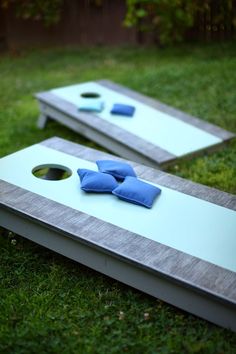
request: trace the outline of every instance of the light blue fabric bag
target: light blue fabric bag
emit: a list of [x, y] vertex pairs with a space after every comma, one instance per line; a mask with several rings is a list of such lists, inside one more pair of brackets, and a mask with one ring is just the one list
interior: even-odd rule
[[101, 112], [104, 108], [105, 105], [103, 101], [94, 99], [87, 99], [87, 98], [80, 102], [79, 103], [79, 109], [80, 111], [89, 112]]

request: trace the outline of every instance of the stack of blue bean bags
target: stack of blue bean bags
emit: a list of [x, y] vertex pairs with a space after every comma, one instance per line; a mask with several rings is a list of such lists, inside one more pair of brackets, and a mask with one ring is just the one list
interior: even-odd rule
[[96, 163], [99, 171], [95, 171], [91, 170], [78, 168], [77, 172], [79, 176], [81, 184], [81, 189], [86, 192], [106, 193], [110, 193], [122, 200], [135, 204], [143, 206], [147, 208], [151, 208], [157, 196], [161, 193], [161, 189], [153, 185], [138, 179], [133, 169], [129, 164], [112, 160], [97, 160]]

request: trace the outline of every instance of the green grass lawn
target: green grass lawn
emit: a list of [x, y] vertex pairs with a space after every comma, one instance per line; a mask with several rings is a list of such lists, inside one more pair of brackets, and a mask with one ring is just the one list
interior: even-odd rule
[[[181, 311], [158, 300], [141, 293], [4, 230], [0, 230], [0, 353], [136, 353], [220, 353], [236, 353], [236, 334]], [[50, 122], [45, 130], [38, 130], [36, 126], [38, 111], [37, 103], [33, 97], [33, 93], [60, 86], [91, 80], [106, 78], [112, 80], [148, 95], [226, 129], [236, 132], [236, 44], [232, 43], [206, 45], [184, 45], [177, 48], [166, 49], [144, 48], [111, 48], [31, 50], [13, 55], [4, 53], [0, 58], [0, 157], [53, 136], [58, 136], [99, 149], [97, 145], [54, 122]], [[182, 177], [232, 193], [236, 193], [236, 142], [234, 141], [220, 151], [184, 162], [180, 162], [167, 170]]]

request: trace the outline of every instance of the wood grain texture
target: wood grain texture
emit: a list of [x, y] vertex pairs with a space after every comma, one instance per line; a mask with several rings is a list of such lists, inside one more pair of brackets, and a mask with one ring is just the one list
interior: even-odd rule
[[49, 91], [38, 93], [35, 95], [39, 102], [41, 115], [38, 121], [38, 127], [44, 128], [48, 118], [55, 120], [107, 148], [111, 151], [126, 158], [157, 168], [159, 167], [164, 168], [174, 163], [176, 160], [190, 158], [194, 156], [200, 155], [206, 151], [210, 152], [218, 149], [223, 144], [234, 138], [234, 134], [214, 125], [192, 116], [158, 101], [115, 83], [108, 80], [97, 80], [98, 84], [134, 99], [146, 105], [165, 113], [222, 139], [222, 142], [178, 157], [157, 145], [156, 145], [105, 120], [91, 113], [78, 111], [77, 107], [73, 104], [53, 94]]
[[108, 80], [100, 80], [96, 82], [105, 87], [113, 90], [117, 92], [139, 101], [160, 111], [176, 118], [192, 125], [220, 138], [225, 141], [229, 140], [235, 137], [234, 134], [219, 127], [215, 125], [209, 123], [191, 115], [184, 113], [184, 112], [163, 103], [155, 99], [148, 97], [128, 88], [118, 84], [112, 82]]
[[[5, 211], [26, 221], [26, 227], [32, 223], [52, 232], [75, 241], [114, 259], [121, 261], [121, 263], [139, 271], [143, 274], [149, 274], [170, 284], [175, 284], [177, 289], [184, 289], [189, 294], [191, 301], [193, 294], [204, 299], [208, 299], [220, 307], [225, 306], [226, 311], [236, 311], [236, 273], [151, 240], [104, 221], [31, 192], [4, 181], [0, 179], [0, 225], [4, 224], [2, 217]], [[136, 163], [131, 162], [138, 175], [150, 181], [214, 203], [236, 211], [236, 197], [226, 193], [194, 183]], [[74, 156], [92, 161], [99, 159], [110, 158], [118, 160], [124, 160], [118, 157], [55, 137], [44, 141], [40, 144], [48, 147]], [[165, 293], [162, 298], [165, 299]]]
[[[144, 179], [181, 192], [206, 201], [225, 207], [229, 209], [236, 210], [236, 196], [213, 188], [189, 181], [189, 180], [174, 176], [165, 172], [158, 170], [130, 161], [128, 162], [133, 166], [138, 176]], [[128, 161], [121, 158], [104, 152], [73, 143], [57, 137], [55, 137], [44, 141], [42, 144], [53, 149], [60, 151], [94, 162], [99, 159], [111, 158], [120, 161]]]
[[43, 223], [46, 227], [61, 233], [65, 234], [69, 237], [96, 248], [100, 248], [102, 252], [110, 254], [115, 257], [121, 258], [125, 262], [131, 263], [140, 268], [144, 268], [151, 272], [158, 272], [158, 275], [169, 279], [177, 283], [182, 286], [190, 288], [223, 302], [228, 305], [236, 306], [236, 277], [235, 273], [227, 270], [159, 243], [133, 233], [68, 207], [15, 186], [4, 181], [0, 181], [0, 207], [10, 209], [15, 213], [22, 215], [25, 218], [33, 219], [39, 223]]
[[[49, 92], [44, 92], [36, 94], [37, 99], [41, 102], [41, 110], [43, 114], [48, 116], [53, 119], [58, 120], [63, 124], [63, 117], [56, 116], [54, 111], [54, 117], [50, 117], [50, 107], [55, 108], [60, 112], [72, 117], [76, 121], [83, 123], [84, 127], [99, 131], [105, 135], [103, 136], [108, 136], [116, 141], [120, 142], [124, 147], [127, 146], [132, 150], [136, 151], [141, 155], [146, 156], [158, 165], [176, 160], [176, 156], [157, 146], [113, 124], [93, 114], [80, 112], [75, 105], [65, 100], [64, 100]], [[84, 134], [83, 130], [79, 133]], [[108, 148], [110, 146], [104, 146]]]

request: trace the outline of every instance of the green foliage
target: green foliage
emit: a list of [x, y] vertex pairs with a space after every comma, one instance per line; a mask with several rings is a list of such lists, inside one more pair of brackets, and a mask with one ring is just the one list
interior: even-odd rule
[[155, 39], [161, 44], [168, 44], [181, 41], [185, 38], [185, 34], [188, 29], [197, 25], [196, 22], [198, 16], [204, 14], [205, 18], [210, 18], [210, 22], [207, 26], [207, 30], [214, 31], [222, 29], [226, 26], [232, 26], [236, 27], [236, 17], [233, 13], [234, 0], [219, 0], [217, 3], [212, 0], [170, 0], [126, 0], [127, 6], [127, 14], [124, 22], [127, 27], [135, 26], [138, 30], [152, 33]]
[[[125, 0], [127, 9], [124, 24], [128, 27], [135, 26], [138, 30], [151, 33], [156, 41], [162, 44], [168, 44], [182, 41], [185, 37], [186, 30], [198, 26], [197, 19], [199, 15], [203, 15], [206, 21], [204, 30], [211, 31], [228, 30], [232, 27], [236, 27], [236, 16], [234, 0], [218, 0], [217, 2], [213, 0], [134, 0]], [[64, 0], [0, 0], [1, 8], [7, 8], [12, 6], [16, 15], [20, 18], [25, 19], [31, 19], [40, 21], [47, 26], [58, 23], [61, 17]], [[104, 5], [104, 0], [88, 0], [88, 5], [100, 8]]]
[[[99, 354], [114, 353], [154, 354], [180, 353], [217, 354], [235, 354], [236, 342], [236, 334], [216, 326], [137, 291], [54, 253], [29, 241], [0, 228], [0, 353], [19, 354], [50, 353], [71, 354], [84, 353]], [[220, 126], [236, 133], [235, 113], [236, 109], [236, 43], [220, 43], [212, 45], [180, 45], [174, 48], [106, 48], [98, 47], [94, 48], [35, 50], [18, 53], [18, 55], [5, 54], [0, 57], [0, 70], [1, 74], [0, 87], [0, 157], [53, 136], [58, 136], [69, 140], [100, 149], [99, 146], [54, 121], [49, 122], [45, 130], [40, 130], [36, 127], [39, 111], [33, 93], [85, 81], [107, 78]], [[180, 161], [168, 171], [200, 183], [218, 188], [227, 192], [236, 192], [236, 143], [235, 141], [219, 151], [186, 161]]]
[[162, 44], [181, 41], [185, 30], [193, 25], [194, 21], [194, 14], [196, 10], [196, 5], [194, 1], [184, 0], [154, 0], [150, 1], [144, 0], [127, 0], [127, 12], [125, 20], [125, 25], [129, 27], [136, 26], [139, 30], [153, 33], [156, 39]]
[[[65, 1], [63, 0], [33, 0], [35, 1], [29, 0], [0, 0], [1, 7], [6, 9], [12, 5], [15, 13], [17, 17], [25, 20], [30, 19], [42, 22], [45, 26], [49, 26], [57, 24], [60, 21], [62, 12], [63, 5]], [[89, 5], [99, 7], [103, 6], [103, 0], [89, 0]]]
[[60, 19], [62, 7], [64, 0], [33, 0], [35, 1], [27, 0], [1, 0], [1, 5], [3, 8], [7, 8], [11, 5], [13, 5], [15, 10], [16, 16], [23, 19], [31, 19], [41, 21], [47, 26], [58, 23]]

